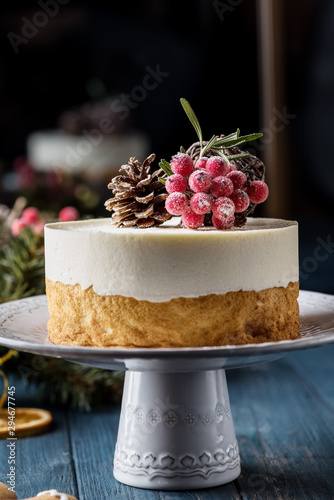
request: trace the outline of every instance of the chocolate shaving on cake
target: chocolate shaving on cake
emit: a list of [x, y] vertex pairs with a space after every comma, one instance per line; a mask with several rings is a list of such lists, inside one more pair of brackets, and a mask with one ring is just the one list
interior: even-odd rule
[[152, 154], [141, 163], [133, 157], [130, 158], [127, 164], [121, 166], [119, 171], [121, 175], [114, 177], [109, 184], [107, 188], [111, 189], [114, 196], [105, 202], [106, 209], [113, 212], [111, 222], [117, 227], [130, 227], [137, 226], [141, 228], [145, 228], [159, 225], [173, 217], [165, 210], [165, 200], [169, 194], [165, 190], [164, 185], [158, 178], [167, 178], [162, 169], [159, 169], [151, 173], [151, 165], [156, 156]]
[[[247, 177], [248, 184], [249, 183], [255, 180], [264, 181], [265, 173], [265, 167], [262, 161], [254, 155], [249, 154], [248, 156], [231, 160], [238, 170], [244, 173]], [[244, 212], [235, 214], [235, 226], [240, 227], [245, 225], [247, 217], [254, 212], [257, 204], [251, 202], [248, 207]], [[201, 146], [199, 142], [194, 142], [188, 149], [186, 153], [190, 155], [194, 162], [199, 158]], [[226, 156], [241, 154], [245, 152], [238, 147], [232, 147], [223, 151]], [[212, 225], [211, 214], [206, 214], [204, 224], [207, 225]], [[218, 154], [214, 151], [210, 150], [205, 153], [206, 157], [216, 156]], [[203, 142], [204, 146], [208, 142]]]

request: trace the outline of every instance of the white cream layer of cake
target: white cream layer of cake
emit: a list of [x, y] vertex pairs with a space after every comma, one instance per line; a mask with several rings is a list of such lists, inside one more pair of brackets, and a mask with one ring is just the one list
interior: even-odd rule
[[284, 287], [299, 280], [298, 259], [298, 225], [295, 221], [261, 218], [249, 218], [245, 227], [222, 231], [211, 228], [202, 228], [196, 231], [180, 228], [170, 223], [163, 226], [145, 229], [133, 228], [115, 228], [108, 218], [73, 222], [48, 224], [45, 228], [45, 244], [46, 276], [52, 281], [72, 285], [79, 284], [84, 290], [91, 286], [98, 295], [119, 295], [154, 302], [164, 302], [179, 297], [195, 297], [213, 294], [222, 294], [232, 291], [258, 291], [273, 287]]

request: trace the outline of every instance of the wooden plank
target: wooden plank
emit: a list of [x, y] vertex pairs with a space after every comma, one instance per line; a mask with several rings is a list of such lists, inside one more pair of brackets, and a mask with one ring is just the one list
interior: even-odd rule
[[232, 410], [241, 453], [242, 473], [239, 479], [241, 496], [250, 499], [332, 499], [334, 495], [334, 449], [333, 410], [324, 402], [320, 386], [316, 389], [308, 384], [296, 368], [299, 359], [296, 353], [285, 360], [251, 368], [228, 372], [228, 378]]
[[324, 402], [326, 404], [328, 404], [334, 415], [334, 345], [330, 345], [323, 347], [304, 351], [287, 356], [286, 360], [294, 363], [294, 367], [298, 374], [303, 377], [305, 381]]
[[[46, 434], [18, 438], [15, 442], [15, 480], [16, 484], [15, 491], [19, 499], [35, 496], [38, 492], [53, 489], [65, 492], [77, 497], [78, 492], [76, 487], [75, 474], [68, 435], [66, 414], [63, 410], [53, 409], [54, 424], [50, 430]], [[7, 441], [1, 441], [0, 448], [0, 481], [6, 484], [7, 476], [9, 472]], [[26, 406], [41, 407], [35, 400], [24, 401], [19, 394], [25, 394], [19, 389], [24, 387], [17, 384], [16, 398], [17, 406]]]
[[[334, 392], [333, 375], [334, 345], [319, 349], [314, 349], [290, 354], [278, 362], [227, 372], [232, 410], [241, 453], [242, 471], [240, 478], [233, 483], [216, 488], [181, 492], [155, 491], [132, 488], [117, 482], [112, 476], [112, 464], [120, 410], [118, 406], [109, 406], [87, 414], [78, 412], [53, 409], [55, 427], [47, 434], [17, 440], [16, 450], [17, 465], [16, 488], [18, 498], [25, 498], [45, 489], [55, 488], [69, 493], [83, 500], [99, 499], [164, 500], [240, 500], [293, 499], [332, 500], [334, 496]], [[40, 406], [35, 402], [33, 390], [24, 399], [25, 389], [17, 384], [17, 401], [20, 406]], [[0, 480], [5, 483], [7, 471], [7, 450], [4, 441], [0, 446]]]

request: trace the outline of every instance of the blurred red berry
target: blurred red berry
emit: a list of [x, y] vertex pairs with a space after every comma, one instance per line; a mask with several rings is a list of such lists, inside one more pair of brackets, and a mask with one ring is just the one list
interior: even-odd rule
[[67, 206], [60, 210], [58, 217], [60, 221], [64, 222], [71, 221], [75, 221], [79, 219], [80, 215], [78, 211], [75, 207], [69, 206]]
[[24, 230], [27, 226], [27, 222], [21, 219], [15, 219], [12, 223], [11, 228], [11, 232], [13, 236], [16, 236], [20, 234], [22, 230]]
[[31, 224], [35, 223], [38, 219], [40, 215], [40, 213], [38, 209], [34, 207], [29, 207], [25, 209], [24, 209], [21, 215], [21, 219], [26, 222], [26, 223]]
[[34, 234], [39, 235], [43, 235], [44, 233], [44, 227], [46, 223], [46, 222], [41, 220], [39, 221], [38, 221], [33, 224], [32, 223], [32, 227]]

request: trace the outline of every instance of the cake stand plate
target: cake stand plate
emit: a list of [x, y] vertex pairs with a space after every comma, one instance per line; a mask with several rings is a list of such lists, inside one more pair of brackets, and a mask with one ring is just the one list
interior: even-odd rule
[[132, 349], [61, 346], [52, 344], [48, 338], [46, 326], [48, 318], [46, 296], [33, 297], [0, 305], [0, 344], [7, 347], [47, 356], [60, 357], [73, 362], [106, 369], [126, 371], [119, 428], [114, 460], [114, 476], [123, 483], [141, 488], [173, 490], [211, 487], [233, 481], [240, 473], [240, 460], [230, 407], [225, 375], [225, 370], [275, 360], [292, 351], [334, 343], [334, 296], [314, 292], [300, 291], [301, 337], [296, 340], [237, 346], [190, 348], [138, 348]]

